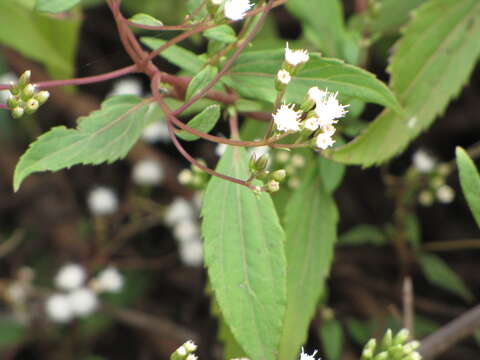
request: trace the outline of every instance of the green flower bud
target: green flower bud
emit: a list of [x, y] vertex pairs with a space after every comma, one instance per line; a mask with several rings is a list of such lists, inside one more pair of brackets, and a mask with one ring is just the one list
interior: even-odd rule
[[12, 82], [11, 81], [9, 90], [11, 94], [15, 96], [19, 95], [21, 91], [20, 87], [16, 84]]
[[44, 90], [37, 93], [34, 97], [39, 103], [41, 105], [43, 105], [49, 98], [50, 97], [50, 93], [49, 92]]
[[13, 109], [20, 105], [19, 99], [15, 96], [10, 96], [7, 100], [7, 107], [8, 105], [9, 109]]
[[183, 345], [188, 352], [191, 353], [197, 350], [197, 345], [191, 340], [188, 341], [183, 344], [185, 345]]
[[171, 354], [170, 359], [173, 360], [183, 360], [187, 357], [188, 353], [184, 346], [182, 345], [174, 352]]
[[192, 182], [193, 178], [193, 174], [191, 170], [189, 169], [184, 169], [179, 173], [177, 178], [180, 184], [184, 185], [188, 185]]
[[18, 86], [22, 89], [28, 84], [30, 83], [31, 73], [31, 72], [32, 71], [28, 70], [21, 75], [18, 81]]
[[280, 187], [280, 183], [274, 180], [271, 180], [267, 183], [266, 188], [269, 193], [273, 193], [279, 191]]
[[409, 330], [404, 328], [405, 329], [402, 329], [397, 333], [393, 339], [393, 345], [401, 344], [405, 343], [408, 339], [410, 335]]
[[392, 346], [388, 349], [388, 353], [392, 359], [393, 360], [399, 360], [403, 357], [404, 353], [403, 351], [403, 347], [401, 344], [397, 344]]
[[366, 359], [370, 359], [372, 358], [376, 348], [376, 339], [373, 338], [368, 341], [363, 350], [362, 356], [362, 360]]
[[12, 117], [16, 119], [20, 118], [22, 117], [24, 113], [24, 109], [22, 107], [18, 106], [11, 111], [11, 113]]
[[257, 171], [256, 170], [256, 164], [257, 158], [256, 153], [253, 153], [250, 158], [249, 161], [249, 169], [253, 172]]
[[255, 178], [262, 181], [266, 180], [269, 177], [270, 173], [269, 171], [263, 170], [265, 171], [260, 171], [255, 173]]
[[404, 353], [406, 354], [410, 354], [414, 352], [414, 351], [420, 347], [420, 342], [414, 340], [407, 343], [403, 346]]
[[280, 169], [271, 173], [270, 178], [279, 182], [281, 182], [285, 179], [286, 175], [286, 171], [284, 169]]
[[[194, 165], [191, 166], [193, 173], [201, 173], [201, 174], [205, 173], [205, 171], [198, 167]], [[207, 167], [207, 166], [206, 162], [202, 159], [196, 159], [198, 162], [199, 163], [204, 166]]]
[[373, 359], [373, 355], [374, 353], [371, 349], [365, 348], [362, 353], [361, 360], [371, 360]]
[[392, 331], [391, 329], [388, 329], [383, 338], [381, 342], [380, 348], [384, 351], [389, 349], [388, 348], [392, 345], [392, 340], [393, 336]]
[[376, 360], [387, 360], [389, 359], [389, 355], [388, 352], [384, 351], [376, 355], [373, 359]]
[[35, 86], [32, 84], [27, 84], [24, 88], [21, 93], [21, 96], [22, 100], [27, 101], [34, 96], [35, 92]]
[[39, 108], [39, 104], [38, 101], [32, 98], [26, 102], [25, 109], [26, 114], [33, 114]]
[[268, 164], [269, 159], [269, 155], [267, 154], [263, 154], [255, 163], [255, 170], [260, 171], [261, 171], [265, 170]]

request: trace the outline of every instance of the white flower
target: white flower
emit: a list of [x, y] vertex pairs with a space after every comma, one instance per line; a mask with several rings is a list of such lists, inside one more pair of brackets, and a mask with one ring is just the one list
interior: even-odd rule
[[167, 125], [165, 121], [155, 121], [144, 128], [142, 135], [143, 140], [149, 143], [163, 142], [165, 143], [170, 141], [170, 138]]
[[313, 131], [317, 130], [319, 126], [319, 122], [318, 118], [314, 117], [310, 117], [305, 120], [304, 127], [309, 130], [312, 131]]
[[222, 4], [224, 0], [210, 0], [211, 4], [216, 5], [214, 6], [218, 6]]
[[178, 223], [185, 220], [190, 220], [194, 218], [194, 213], [193, 209], [191, 205], [188, 201], [181, 197], [177, 197], [170, 205], [166, 211], [164, 220], [167, 225], [173, 226]]
[[227, 144], [221, 143], [220, 143], [216, 146], [215, 150], [215, 154], [219, 157], [221, 157], [226, 150], [227, 148]]
[[290, 73], [286, 70], [284, 69], [282, 69], [278, 71], [277, 76], [278, 81], [283, 84], [286, 85], [291, 81], [291, 77]]
[[304, 49], [296, 50], [291, 50], [288, 45], [288, 41], [286, 44], [285, 53], [285, 61], [289, 64], [293, 66], [297, 66], [304, 63], [308, 62], [309, 58], [309, 56], [308, 51]]
[[87, 202], [89, 208], [92, 214], [97, 216], [108, 215], [114, 213], [118, 208], [118, 200], [117, 196], [111, 188], [100, 186], [90, 191], [88, 195]]
[[[10, 72], [8, 72], [1, 75], [0, 76], [0, 83], [2, 84], [17, 83], [18, 79], [18, 77], [14, 74]], [[6, 90], [2, 90], [1, 92], [0, 90], [0, 103], [4, 104], [10, 96], [10, 92]]]
[[45, 304], [45, 309], [46, 313], [51, 320], [55, 322], [64, 323], [70, 321], [74, 315], [70, 305], [69, 297], [67, 295], [59, 294], [54, 294], [48, 298]]
[[443, 185], [438, 188], [436, 192], [436, 196], [439, 202], [445, 204], [451, 203], [454, 200], [455, 196], [455, 192], [450, 186], [446, 185]]
[[182, 169], [184, 170], [180, 171], [177, 177], [178, 180], [180, 184], [185, 185], [186, 185], [190, 184], [193, 180], [193, 172], [189, 169]]
[[68, 301], [72, 310], [74, 314], [81, 317], [89, 315], [97, 308], [98, 304], [98, 300], [96, 295], [91, 289], [85, 288], [79, 288], [68, 294]]
[[186, 360], [198, 360], [198, 357], [197, 356], [193, 354], [189, 354], [186, 358]]
[[321, 128], [321, 129], [325, 135], [326, 134], [330, 136], [333, 136], [336, 130], [336, 128], [332, 125], [323, 125]]
[[418, 149], [413, 155], [413, 166], [421, 173], [426, 173], [431, 172], [434, 168], [436, 164], [436, 160], [429, 153], [422, 149]]
[[193, 352], [197, 350], [197, 346], [192, 340], [188, 340], [183, 346], [185, 347], [188, 352]]
[[322, 133], [318, 135], [316, 139], [316, 146], [321, 149], [324, 150], [332, 146], [335, 142], [331, 137], [330, 135], [323, 133]]
[[308, 90], [308, 95], [309, 99], [315, 102], [322, 102], [324, 99], [328, 94], [326, 91], [321, 90], [317, 87], [313, 87]]
[[315, 111], [318, 117], [320, 122], [320, 126], [331, 125], [337, 123], [339, 118], [343, 117], [347, 112], [345, 108], [349, 105], [341, 105], [337, 98], [337, 93], [329, 93], [324, 96], [323, 100], [316, 102], [316, 106]]
[[188, 266], [197, 267], [201, 265], [203, 261], [203, 248], [202, 243], [199, 239], [195, 241], [181, 242], [179, 244], [179, 252], [180, 258], [183, 263]]
[[180, 242], [186, 242], [194, 240], [199, 239], [199, 229], [198, 225], [195, 221], [189, 220], [182, 220], [175, 225], [173, 231], [174, 237]]
[[86, 274], [85, 270], [81, 265], [75, 264], [67, 264], [61, 268], [54, 279], [55, 285], [59, 288], [66, 290], [72, 290], [78, 288], [83, 285], [86, 278]]
[[226, 18], [233, 20], [241, 20], [245, 16], [246, 12], [250, 10], [253, 5], [254, 4], [251, 4], [249, 0], [227, 0], [224, 7], [224, 14]]
[[143, 92], [142, 85], [138, 79], [132, 78], [127, 78], [116, 81], [113, 85], [112, 90], [108, 93], [107, 97], [119, 95], [132, 95], [141, 96]]
[[97, 276], [96, 281], [97, 286], [99, 291], [115, 292], [119, 292], [122, 288], [124, 283], [123, 277], [118, 270], [114, 267], [107, 267]]
[[315, 360], [315, 356], [317, 352], [317, 350], [316, 350], [310, 355], [306, 353], [304, 353], [304, 350], [302, 346], [302, 351], [300, 355], [300, 360]]
[[300, 131], [300, 125], [299, 120], [302, 114], [300, 110], [295, 112], [293, 103], [290, 105], [282, 104], [275, 114], [273, 114], [273, 118], [276, 126], [279, 131], [287, 132], [290, 131]]
[[146, 159], [136, 163], [134, 167], [132, 176], [135, 183], [139, 185], [149, 186], [160, 184], [163, 180], [165, 175], [162, 165], [159, 161], [152, 159]]

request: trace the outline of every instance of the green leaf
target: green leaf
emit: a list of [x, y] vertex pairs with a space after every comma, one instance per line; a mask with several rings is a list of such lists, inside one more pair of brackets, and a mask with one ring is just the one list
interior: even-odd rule
[[[209, 133], [213, 129], [220, 117], [220, 106], [215, 104], [209, 106], [187, 123], [188, 126], [197, 130], [201, 131], [205, 133]], [[199, 137], [188, 132], [181, 129], [176, 135], [186, 141], [193, 141], [199, 139]]]
[[[287, 89], [285, 100], [289, 102], [302, 102], [309, 88], [315, 86], [332, 91], [338, 91], [341, 96], [355, 97], [366, 101], [375, 103], [399, 110], [400, 108], [392, 92], [372, 74], [360, 68], [346, 64], [340, 60], [324, 58], [317, 54], [310, 54], [310, 60], [299, 74], [293, 77]], [[277, 94], [274, 85], [276, 75], [282, 64], [284, 57], [284, 50], [271, 50], [247, 52], [241, 55], [229, 72], [227, 76], [221, 80], [247, 98], [267, 101], [273, 103]]]
[[371, 225], [366, 224], [362, 224], [354, 227], [350, 230], [340, 236], [339, 241], [339, 245], [355, 246], [367, 244], [378, 245], [384, 245], [387, 243], [387, 239], [384, 233], [378, 227]]
[[327, 360], [337, 360], [340, 358], [342, 351], [343, 334], [343, 330], [340, 322], [334, 319], [332, 319], [323, 322], [320, 328], [320, 336], [323, 348], [325, 352]]
[[459, 171], [461, 187], [468, 204], [477, 224], [480, 228], [480, 176], [474, 163], [467, 153], [460, 147], [456, 147], [456, 159]]
[[403, 36], [395, 46], [396, 51], [392, 58], [389, 70], [391, 74], [391, 86], [399, 98], [405, 110], [402, 114], [386, 110], [381, 113], [363, 134], [348, 144], [335, 150], [332, 155], [334, 160], [346, 163], [367, 166], [384, 162], [400, 152], [417, 136], [430, 125], [437, 116], [443, 113], [450, 100], [457, 96], [463, 85], [468, 79], [480, 54], [480, 2], [476, 0], [430, 0], [418, 9], [416, 15], [407, 27]]
[[[276, 360], [285, 309], [286, 297], [286, 262], [284, 250], [284, 242], [285, 236], [281, 227], [272, 201], [269, 195], [264, 192], [257, 196], [250, 190], [240, 185], [212, 176], [207, 188], [202, 209], [205, 260], [211, 285], [222, 314], [237, 342], [252, 359], [265, 360]], [[248, 157], [244, 148], [228, 147], [218, 163], [216, 171], [245, 180], [249, 176], [248, 165]]]
[[436, 255], [430, 254], [422, 254], [419, 258], [421, 268], [425, 276], [432, 284], [463, 298], [468, 302], [473, 302], [474, 297], [461, 278], [450, 268], [446, 262]]
[[17, 345], [23, 341], [27, 335], [25, 326], [15, 321], [7, 319], [3, 319], [0, 323], [0, 350]]
[[[201, 71], [205, 64], [205, 61], [201, 59], [194, 53], [179, 46], [173, 45], [168, 48], [160, 53], [159, 56], [161, 56], [171, 63], [192, 74], [196, 74]], [[141, 42], [153, 50], [159, 48], [167, 42], [163, 39], [148, 37], [140, 38]]]
[[159, 20], [152, 16], [144, 13], [137, 13], [128, 20], [130, 21], [137, 24], [151, 26], [163, 26], [163, 23]]
[[80, 3], [80, 0], [37, 0], [35, 8], [38, 11], [44, 12], [55, 13], [63, 12], [67, 10]]
[[40, 62], [46, 65], [49, 72], [54, 78], [64, 78], [71, 77], [73, 73], [80, 22], [79, 16], [73, 15], [64, 19], [59, 19], [36, 12], [30, 11], [18, 5], [16, 0], [0, 0], [0, 44], [11, 47], [27, 57]]
[[223, 25], [217, 26], [206, 30], [205, 32], [204, 30], [204, 36], [209, 39], [211, 40], [215, 40], [224, 43], [232, 43], [236, 41], [237, 39], [236, 34], [234, 30], [231, 26], [225, 24]]
[[78, 164], [99, 164], [103, 162], [112, 162], [125, 156], [140, 136], [144, 126], [144, 119], [148, 102], [134, 96], [122, 95], [109, 98], [104, 101], [100, 109], [93, 112], [88, 116], [79, 118], [77, 129], [69, 129], [63, 126], [58, 126], [53, 128], [39, 137], [22, 156], [16, 167], [14, 175], [14, 191], [18, 190], [23, 180], [29, 175], [35, 172], [46, 171], [55, 171]]
[[395, 32], [409, 20], [413, 10], [426, 1], [424, 0], [404, 0], [400, 1], [396, 0], [383, 0], [380, 4], [378, 13], [376, 13], [371, 23], [370, 28], [372, 32], [377, 33]]
[[302, 185], [295, 191], [286, 208], [285, 229], [287, 236], [286, 249], [288, 269], [287, 280], [287, 308], [284, 322], [282, 339], [280, 347], [280, 360], [290, 360], [295, 358], [306, 339], [309, 324], [325, 286], [325, 282], [328, 275], [333, 257], [333, 250], [336, 240], [336, 229], [338, 218], [336, 206], [333, 200], [324, 187], [321, 178], [318, 173], [318, 163], [313, 161], [313, 165], [304, 176]]
[[188, 86], [185, 97], [187, 101], [193, 96], [201, 92], [206, 85], [212, 81], [218, 72], [217, 68], [209, 65], [193, 77]]

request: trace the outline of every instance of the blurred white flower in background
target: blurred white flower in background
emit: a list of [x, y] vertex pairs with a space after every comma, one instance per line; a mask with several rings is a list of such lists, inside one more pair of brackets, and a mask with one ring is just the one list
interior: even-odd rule
[[126, 78], [115, 81], [113, 84], [112, 90], [106, 95], [109, 97], [120, 95], [129, 95], [142, 96], [143, 92], [143, 88], [141, 83], [138, 79], [134, 78]]
[[419, 172], [423, 173], [427, 173], [433, 170], [436, 164], [436, 159], [432, 156], [426, 151], [422, 149], [418, 149], [413, 155], [413, 165]]
[[90, 191], [87, 197], [87, 204], [91, 213], [96, 216], [109, 215], [117, 211], [119, 204], [118, 198], [115, 192], [111, 188], [100, 186], [95, 188]]
[[143, 131], [141, 136], [143, 140], [149, 143], [163, 142], [164, 143], [171, 141], [169, 134], [167, 125], [165, 121], [160, 121], [160, 120], [152, 123], [146, 126]]
[[82, 286], [86, 278], [86, 273], [84, 268], [80, 265], [71, 263], [63, 266], [58, 272], [54, 280], [55, 286], [61, 289], [66, 290], [72, 290], [78, 288]]
[[74, 316], [68, 296], [63, 294], [54, 294], [48, 298], [45, 304], [45, 308], [47, 315], [51, 320], [55, 322], [64, 323], [70, 321]]
[[95, 280], [95, 287], [97, 291], [101, 292], [101, 291], [117, 293], [123, 288], [124, 282], [122, 274], [114, 267], [110, 266], [105, 269], [98, 274]]
[[137, 185], [146, 186], [152, 186], [161, 184], [165, 176], [165, 172], [161, 163], [154, 159], [146, 159], [135, 163], [133, 168], [132, 175], [133, 180]]
[[94, 291], [88, 288], [83, 287], [75, 290], [68, 294], [68, 301], [70, 305], [72, 311], [74, 315], [81, 317], [89, 315], [95, 311], [98, 305], [98, 301], [97, 296]]

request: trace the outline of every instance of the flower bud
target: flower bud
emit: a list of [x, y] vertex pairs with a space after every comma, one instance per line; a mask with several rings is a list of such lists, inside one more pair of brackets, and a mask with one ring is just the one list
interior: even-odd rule
[[388, 349], [392, 344], [393, 335], [391, 329], [388, 329], [383, 338], [380, 346], [381, 350], [388, 350]]
[[34, 113], [39, 107], [39, 105], [38, 101], [32, 98], [26, 102], [25, 111], [25, 113], [29, 115]]
[[30, 83], [31, 73], [31, 72], [32, 71], [28, 70], [21, 75], [18, 81], [18, 86], [22, 89], [28, 84]]
[[401, 359], [404, 353], [403, 352], [403, 347], [401, 344], [397, 344], [393, 346], [391, 346], [388, 350], [388, 354], [394, 359]]
[[177, 177], [180, 184], [184, 185], [188, 185], [192, 182], [193, 178], [193, 174], [191, 170], [189, 169], [183, 169], [178, 175], [178, 177]]
[[280, 183], [274, 180], [270, 180], [267, 184], [266, 186], [266, 190], [270, 193], [273, 193], [279, 191], [280, 187]]
[[259, 171], [263, 171], [267, 167], [269, 159], [269, 158], [268, 154], [263, 154], [255, 163], [255, 170]]
[[278, 182], [282, 182], [285, 178], [286, 176], [286, 172], [284, 169], [280, 169], [271, 173], [270, 178]]
[[376, 339], [373, 338], [369, 340], [365, 346], [362, 355], [362, 360], [364, 355], [365, 354], [370, 356], [365, 358], [365, 359], [369, 359], [372, 358], [376, 348]]
[[19, 95], [21, 91], [20, 87], [16, 84], [12, 82], [11, 81], [9, 90], [11, 94], [15, 96]]
[[265, 171], [260, 171], [255, 173], [255, 178], [262, 181], [266, 180], [269, 177], [270, 173], [269, 171], [263, 170]]
[[276, 90], [280, 92], [285, 90], [287, 86], [291, 80], [291, 76], [289, 72], [284, 69], [282, 69], [278, 71], [277, 76], [275, 82], [275, 86]]
[[189, 340], [183, 345], [188, 352], [191, 353], [197, 350], [197, 345], [191, 340]]
[[11, 111], [11, 113], [12, 117], [16, 119], [20, 118], [22, 117], [24, 113], [24, 109], [22, 107], [18, 106]]
[[49, 98], [50, 97], [50, 93], [49, 92], [44, 90], [37, 93], [34, 97], [39, 103], [41, 105], [43, 105]]
[[385, 352], [382, 352], [376, 355], [373, 359], [376, 360], [387, 360], [389, 359], [389, 355], [388, 352], [384, 351]]
[[24, 88], [21, 93], [21, 96], [22, 100], [27, 101], [34, 96], [35, 92], [35, 86], [32, 84], [27, 84]]
[[371, 349], [367, 348], [365, 348], [362, 353], [361, 360], [369, 360], [373, 359], [373, 351]]
[[257, 171], [256, 170], [256, 165], [257, 157], [256, 153], [253, 153], [250, 158], [249, 161], [249, 169], [253, 172]]
[[15, 96], [10, 96], [7, 100], [7, 105], [9, 109], [13, 109], [19, 106], [19, 101], [17, 97]]
[[405, 343], [408, 339], [410, 335], [409, 330], [404, 328], [405, 329], [402, 329], [397, 333], [393, 339], [393, 345], [401, 344]]

